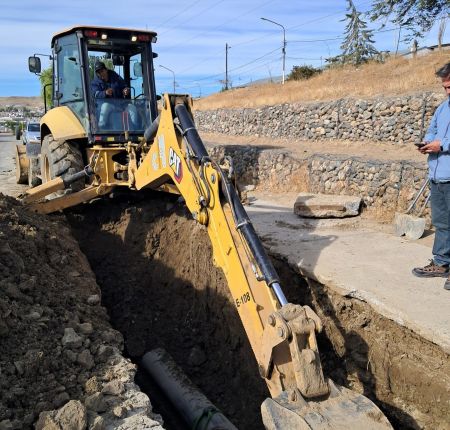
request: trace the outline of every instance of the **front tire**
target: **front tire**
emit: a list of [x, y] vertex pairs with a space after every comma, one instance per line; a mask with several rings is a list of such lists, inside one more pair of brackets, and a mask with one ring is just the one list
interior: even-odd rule
[[[40, 163], [42, 183], [45, 183], [57, 177], [65, 178], [84, 169], [84, 165], [81, 152], [73, 145], [66, 141], [59, 140], [55, 140], [51, 134], [44, 137], [41, 150]], [[80, 180], [71, 184], [69, 189], [65, 190], [66, 193], [79, 191], [83, 189], [85, 185], [84, 180]]]

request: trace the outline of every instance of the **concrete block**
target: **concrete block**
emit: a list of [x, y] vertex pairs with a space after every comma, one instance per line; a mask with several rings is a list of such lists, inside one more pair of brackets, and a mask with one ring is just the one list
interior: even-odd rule
[[300, 193], [297, 198], [294, 204], [294, 213], [299, 216], [310, 218], [339, 218], [355, 216], [359, 215], [359, 211], [362, 199], [356, 196], [334, 195], [304, 193]]
[[394, 220], [394, 232], [396, 236], [401, 236], [405, 235], [408, 239], [412, 240], [416, 240], [422, 237], [426, 227], [426, 219], [413, 216], [408, 214], [396, 213]]

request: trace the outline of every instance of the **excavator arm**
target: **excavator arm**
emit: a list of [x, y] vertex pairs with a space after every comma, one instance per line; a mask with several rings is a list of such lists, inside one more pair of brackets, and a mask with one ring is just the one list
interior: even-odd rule
[[[229, 169], [211, 159], [195, 127], [191, 110], [192, 100], [187, 96], [165, 95], [160, 115], [146, 132], [141, 146], [127, 144], [128, 166], [120, 166], [113, 162], [114, 149], [94, 148], [88, 151], [90, 162], [85, 171], [64, 180], [57, 178], [30, 191], [24, 198], [35, 210], [48, 213], [109, 192], [117, 185], [124, 185], [137, 190], [145, 188], [160, 189], [181, 194], [193, 218], [205, 226], [212, 244], [214, 264], [223, 270], [232, 296], [258, 364], [261, 377], [265, 379], [271, 395], [262, 405], [263, 422], [267, 429], [393, 429], [382, 412], [366, 397], [339, 386], [324, 378], [315, 334], [322, 329], [321, 321], [311, 308], [289, 303], [283, 293], [278, 276], [260, 241], [228, 175]], [[36, 201], [44, 195], [64, 188], [84, 174], [95, 178], [84, 191], [49, 201]], [[113, 180], [112, 172], [127, 169], [126, 181]]]
[[311, 308], [289, 303], [283, 294], [278, 277], [224, 168], [210, 158], [197, 131], [192, 117], [190, 97], [182, 96], [165, 96], [157, 126], [149, 140], [153, 139], [153, 143], [137, 169], [132, 172], [136, 189], [160, 187], [164, 182], [171, 182], [177, 187], [194, 219], [206, 226], [212, 244], [214, 263], [223, 270], [235, 305], [258, 363], [260, 375], [265, 379], [272, 397], [262, 404], [263, 421], [267, 429], [391, 429], [389, 422], [382, 413], [370, 400], [359, 394], [335, 385], [332, 381], [324, 379], [315, 333], [321, 331], [322, 326], [319, 318]]

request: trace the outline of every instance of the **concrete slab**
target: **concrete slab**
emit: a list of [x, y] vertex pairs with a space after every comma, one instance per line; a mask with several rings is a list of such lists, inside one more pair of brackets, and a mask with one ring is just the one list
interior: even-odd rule
[[388, 232], [373, 228], [361, 219], [321, 220], [302, 219], [293, 214], [293, 205], [297, 194], [277, 196], [264, 200], [256, 193], [250, 193], [250, 204], [246, 208], [258, 234], [269, 247], [272, 253], [282, 255], [304, 275], [328, 286], [343, 295], [356, 298], [367, 302], [379, 313], [442, 347], [445, 352], [450, 353], [450, 291], [443, 290], [444, 278], [421, 279], [412, 275], [411, 270], [414, 266], [424, 265], [431, 257], [430, 239], [425, 243], [418, 241], [411, 241]]
[[362, 199], [356, 196], [337, 195], [317, 194], [303, 192], [299, 193], [294, 203], [293, 209], [295, 214], [302, 217], [313, 218], [341, 218], [355, 216], [359, 215], [359, 209], [361, 205]]

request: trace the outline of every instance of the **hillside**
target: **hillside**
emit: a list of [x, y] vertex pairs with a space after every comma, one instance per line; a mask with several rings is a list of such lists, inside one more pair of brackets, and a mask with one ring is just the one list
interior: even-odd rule
[[8, 96], [10, 97], [0, 97], [0, 106], [8, 106], [15, 105], [28, 107], [33, 108], [38, 108], [43, 107], [43, 103], [42, 98], [38, 96], [30, 97]]
[[[443, 51], [411, 59], [400, 57], [392, 58], [382, 64], [378, 63], [370, 63], [357, 68], [350, 66], [328, 70], [319, 75], [304, 81], [287, 81], [285, 85], [275, 84], [264, 84], [232, 89], [226, 92], [216, 93], [195, 101], [195, 110], [205, 110], [221, 108], [255, 107], [267, 105], [273, 105], [285, 103], [334, 100], [345, 97], [364, 98], [369, 98], [381, 95], [396, 95], [427, 91], [440, 91], [440, 84], [434, 73], [441, 66], [449, 61], [449, 51]], [[30, 107], [43, 107], [42, 97], [0, 97], [0, 106], [11, 105], [18, 105]]]
[[304, 81], [287, 81], [285, 85], [275, 84], [256, 85], [244, 88], [239, 88], [216, 94], [203, 98], [195, 102], [195, 110], [205, 110], [223, 108], [254, 107], [286, 103], [316, 101], [326, 101], [346, 97], [369, 98], [381, 95], [391, 95], [408, 94], [420, 91], [441, 91], [439, 80], [434, 75], [435, 71], [449, 60], [449, 51], [443, 51], [412, 59], [406, 59], [402, 57], [393, 58], [382, 64], [378, 63], [370, 63], [357, 68], [349, 66], [328, 70], [319, 75]]

